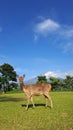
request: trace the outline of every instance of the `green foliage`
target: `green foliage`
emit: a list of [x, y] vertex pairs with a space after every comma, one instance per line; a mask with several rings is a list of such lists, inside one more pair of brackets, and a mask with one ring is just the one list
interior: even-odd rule
[[50, 80], [53, 87], [51, 88], [54, 90], [55, 90], [59, 89], [58, 85], [59, 87], [59, 79], [54, 77], [50, 77]]
[[[53, 84], [52, 85], [52, 90], [55, 91], [73, 91], [73, 77], [69, 75], [67, 75], [65, 79], [63, 79], [52, 77], [49, 78], [49, 83]], [[38, 81], [35, 83], [48, 83], [48, 80], [47, 82], [46, 76], [38, 76]]]
[[9, 86], [10, 90], [17, 89], [18, 88], [18, 84], [13, 82], [9, 85], [10, 87]]
[[47, 83], [47, 81], [46, 76], [38, 76], [38, 81], [36, 83], [38, 84], [43, 83]]
[[17, 81], [16, 80], [16, 72], [15, 72], [13, 67], [10, 65], [6, 63], [4, 63], [4, 64], [0, 66], [1, 69], [0, 72], [1, 73], [3, 77], [5, 77], [9, 80]]
[[12, 81], [16, 81], [16, 72], [14, 70], [13, 66], [9, 65], [11, 64], [5, 63], [4, 64], [0, 66], [0, 89], [1, 89], [5, 92], [9, 90], [11, 90], [10, 85], [10, 83], [8, 82]]
[[50, 77], [50, 80], [53, 87], [53, 90], [64, 91], [73, 91], [73, 77], [72, 77], [68, 75], [67, 75], [65, 79], [60, 79], [52, 77]]

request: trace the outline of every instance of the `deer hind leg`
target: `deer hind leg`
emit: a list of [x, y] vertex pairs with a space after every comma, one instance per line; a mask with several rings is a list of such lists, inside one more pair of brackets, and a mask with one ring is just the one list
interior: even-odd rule
[[46, 106], [45, 104], [46, 108], [48, 104], [48, 99], [49, 99], [51, 106], [52, 109], [53, 107], [53, 105], [52, 100], [50, 95], [46, 94], [44, 95], [46, 99]]

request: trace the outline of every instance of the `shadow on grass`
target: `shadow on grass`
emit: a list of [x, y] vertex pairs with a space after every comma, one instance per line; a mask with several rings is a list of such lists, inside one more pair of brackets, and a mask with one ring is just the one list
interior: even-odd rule
[[21, 98], [17, 98], [11, 97], [7, 96], [9, 97], [4, 96], [2, 97], [0, 97], [0, 102], [6, 102], [10, 101], [15, 102], [23, 101], [25, 99]]
[[[52, 108], [49, 106], [45, 107], [45, 104], [35, 104], [35, 108], [38, 107], [42, 106], [43, 107], [48, 108], [46, 107]], [[29, 104], [29, 108], [33, 108], [33, 105], [31, 104]], [[25, 107], [26, 107], [26, 104], [23, 104], [20, 106]]]

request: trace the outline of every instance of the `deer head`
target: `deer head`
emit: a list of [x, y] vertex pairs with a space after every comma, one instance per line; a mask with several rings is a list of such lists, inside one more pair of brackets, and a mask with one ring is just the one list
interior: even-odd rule
[[17, 77], [20, 83], [24, 83], [23, 82], [25, 75], [25, 74], [22, 76], [17, 75]]

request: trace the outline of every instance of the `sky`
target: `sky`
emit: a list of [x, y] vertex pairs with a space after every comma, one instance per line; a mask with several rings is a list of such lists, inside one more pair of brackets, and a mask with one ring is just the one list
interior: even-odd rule
[[13, 66], [15, 71], [18, 75], [22, 75], [25, 74], [26, 76], [26, 80], [31, 78], [32, 77], [40, 75], [47, 72], [53, 75], [55, 75], [59, 77], [62, 77], [67, 74], [72, 75], [73, 75], [73, 0], [0, 0], [0, 65], [7, 63]]

